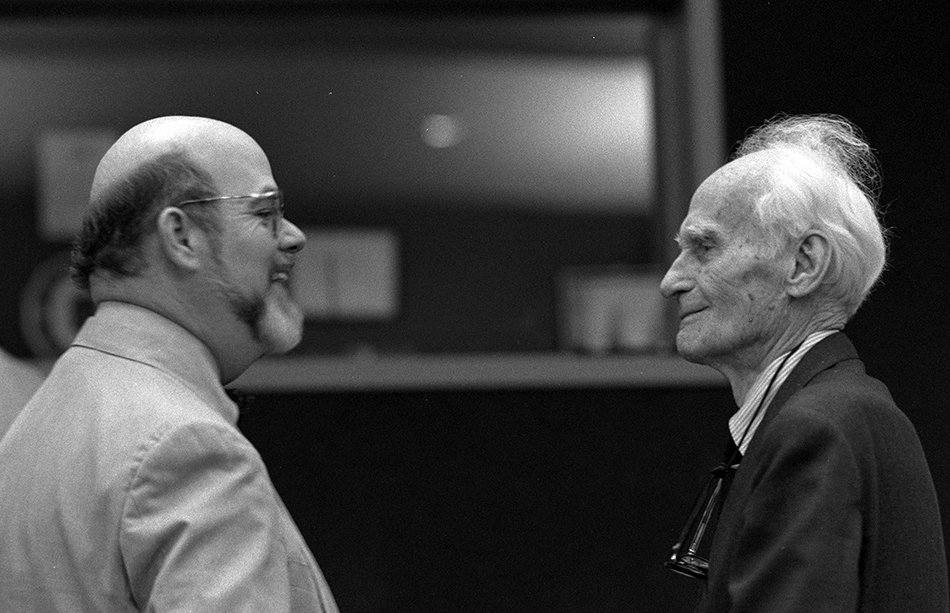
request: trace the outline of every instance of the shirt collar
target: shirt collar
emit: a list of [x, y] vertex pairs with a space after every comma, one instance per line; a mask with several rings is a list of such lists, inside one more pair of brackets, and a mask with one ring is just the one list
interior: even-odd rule
[[[822, 330], [809, 335], [790, 357], [787, 352], [775, 358], [764, 371], [760, 373], [752, 387], [747, 394], [740, 408], [729, 420], [729, 428], [733, 439], [742, 454], [745, 453], [769, 406], [775, 395], [795, 367], [814, 345], [839, 330]], [[780, 367], [782, 372], [776, 372]], [[762, 409], [758, 410], [760, 404]]]
[[73, 346], [83, 346], [151, 366], [173, 376], [231, 423], [236, 424], [238, 416], [237, 406], [227, 395], [221, 383], [218, 366], [207, 346], [185, 328], [151, 310], [123, 302], [105, 301], [98, 305], [95, 315], [86, 320], [73, 342]]

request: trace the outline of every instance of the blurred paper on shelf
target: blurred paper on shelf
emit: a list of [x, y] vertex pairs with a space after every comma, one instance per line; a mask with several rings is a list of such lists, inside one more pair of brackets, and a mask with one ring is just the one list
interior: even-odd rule
[[39, 230], [44, 239], [54, 241], [70, 241], [80, 228], [82, 218], [88, 206], [90, 189], [97, 165], [104, 154], [117, 138], [115, 130], [104, 128], [78, 128], [74, 129], [50, 129], [39, 133], [36, 143], [36, 152]]

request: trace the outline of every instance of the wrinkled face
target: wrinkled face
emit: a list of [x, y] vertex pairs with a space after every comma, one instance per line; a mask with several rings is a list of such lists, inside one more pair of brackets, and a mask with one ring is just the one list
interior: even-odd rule
[[715, 366], [757, 368], [788, 323], [788, 301], [784, 289], [786, 259], [782, 253], [772, 258], [764, 248], [764, 238], [755, 225], [749, 192], [736, 186], [741, 183], [741, 173], [729, 165], [715, 173], [701, 185], [694, 195], [676, 238], [681, 251], [661, 282], [661, 293], [678, 301], [679, 328], [676, 338], [677, 351], [688, 360]]
[[[283, 353], [297, 345], [302, 338], [303, 314], [290, 292], [289, 282], [296, 252], [304, 247], [305, 237], [298, 227], [283, 217], [279, 199], [272, 196], [228, 199], [216, 202], [219, 211], [220, 233], [214, 241], [214, 263], [211, 268], [210, 277], [213, 290], [220, 295], [231, 313], [247, 326], [253, 339], [259, 343], [263, 353]], [[248, 144], [227, 159], [227, 168], [218, 169], [213, 175], [221, 195], [239, 196], [272, 192], [277, 189], [267, 159], [256, 144]]]

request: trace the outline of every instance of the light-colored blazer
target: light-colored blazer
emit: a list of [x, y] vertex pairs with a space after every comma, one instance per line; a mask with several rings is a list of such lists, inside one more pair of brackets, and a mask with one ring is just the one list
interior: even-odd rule
[[0, 445], [0, 610], [20, 613], [102, 611], [336, 612], [336, 606], [319, 568], [273, 487], [259, 454], [235, 427], [239, 411], [220, 385], [209, 350], [184, 329], [148, 310], [117, 303], [104, 303], [86, 323]]

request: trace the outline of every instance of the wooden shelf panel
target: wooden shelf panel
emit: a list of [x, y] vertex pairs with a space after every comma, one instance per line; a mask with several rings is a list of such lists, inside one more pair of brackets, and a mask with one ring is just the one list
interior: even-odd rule
[[717, 387], [726, 385], [725, 379], [711, 368], [691, 364], [674, 355], [615, 356], [592, 357], [565, 353], [493, 353], [489, 354], [433, 354], [390, 356], [356, 356], [352, 357], [300, 356], [266, 358], [259, 361], [229, 386], [248, 392], [368, 391], [446, 389], [497, 389], [631, 387]]

